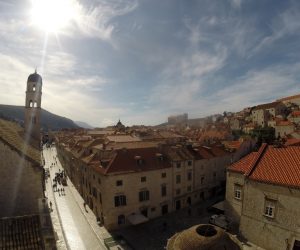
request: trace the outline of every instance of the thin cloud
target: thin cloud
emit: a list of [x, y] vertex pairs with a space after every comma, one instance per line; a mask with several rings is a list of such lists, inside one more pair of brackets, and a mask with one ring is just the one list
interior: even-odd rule
[[133, 11], [138, 7], [138, 1], [122, 0], [115, 0], [113, 1], [103, 0], [95, 2], [97, 3], [93, 6], [85, 6], [76, 1], [74, 4], [76, 7], [78, 14], [75, 20], [76, 25], [81, 32], [81, 33], [90, 37], [95, 37], [107, 41], [111, 40], [112, 34], [115, 28], [111, 22], [115, 17], [125, 15]]
[[293, 5], [290, 5], [292, 6], [285, 11], [277, 16], [272, 20], [271, 27], [271, 31], [272, 31], [271, 35], [265, 36], [263, 38], [257, 45], [253, 50], [253, 53], [257, 53], [281, 39], [286, 37], [292, 35], [299, 33], [300, 29], [300, 22], [299, 24], [300, 17], [300, 13], [299, 8]]

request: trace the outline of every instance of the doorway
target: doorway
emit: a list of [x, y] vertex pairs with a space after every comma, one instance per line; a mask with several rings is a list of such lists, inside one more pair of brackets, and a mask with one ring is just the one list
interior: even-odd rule
[[161, 211], [162, 215], [169, 213], [168, 212], [168, 205], [164, 205], [161, 207]]
[[296, 240], [295, 239], [293, 249], [291, 250], [300, 250], [300, 241]]
[[144, 208], [140, 210], [142, 215], [145, 215], [143, 216], [148, 217], [148, 209], [146, 208]]
[[190, 207], [191, 203], [191, 197], [188, 197], [187, 199], [187, 203]]
[[177, 211], [178, 210], [181, 209], [181, 200], [176, 200], [175, 206]]

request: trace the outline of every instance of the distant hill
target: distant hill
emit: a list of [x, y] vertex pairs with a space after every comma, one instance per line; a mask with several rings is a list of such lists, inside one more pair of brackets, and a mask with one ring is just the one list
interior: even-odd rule
[[[41, 116], [41, 126], [46, 132], [48, 129], [53, 130], [59, 130], [63, 128], [78, 128], [79, 126], [75, 124], [72, 120], [61, 116], [56, 115], [47, 111], [47, 110], [42, 109]], [[4, 105], [0, 104], [0, 117], [2, 117], [8, 119], [14, 120], [22, 124], [24, 123], [24, 106]]]
[[93, 127], [87, 123], [80, 121], [75, 121], [75, 125], [76, 124], [80, 127], [88, 129], [92, 129], [95, 127]]

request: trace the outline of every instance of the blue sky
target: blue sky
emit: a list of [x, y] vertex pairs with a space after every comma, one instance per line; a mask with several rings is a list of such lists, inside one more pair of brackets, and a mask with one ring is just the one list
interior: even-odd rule
[[0, 104], [24, 105], [26, 82], [28, 76], [36, 67], [43, 78], [43, 88], [42, 107], [51, 112], [76, 120], [84, 121], [94, 126], [103, 126], [115, 124], [119, 118], [126, 125], [141, 124], [152, 125], [165, 122], [169, 115], [187, 112], [190, 118], [194, 118], [225, 111], [239, 111], [245, 107], [271, 101], [284, 96], [300, 93], [300, 1], [262, 0], [221, 0], [217, 1], [169, 0], [100, 0], [96, 1], [62, 0], [71, 2], [78, 16], [68, 22], [66, 26], [55, 32], [47, 32], [32, 21], [31, 12], [34, 3], [29, 0], [1, 0], [0, 8]]

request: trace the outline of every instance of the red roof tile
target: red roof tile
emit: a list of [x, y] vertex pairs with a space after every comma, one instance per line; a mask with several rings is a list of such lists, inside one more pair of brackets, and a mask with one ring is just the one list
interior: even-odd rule
[[233, 164], [227, 168], [229, 170], [235, 172], [243, 173], [244, 174], [249, 171], [253, 161], [254, 161], [255, 157], [257, 153], [258, 152], [252, 152]]
[[292, 138], [288, 139], [287, 139], [286, 143], [285, 141], [285, 146], [300, 146], [300, 139]]
[[294, 146], [277, 148], [263, 144], [258, 152], [253, 152], [248, 155], [237, 162], [231, 165], [227, 170], [242, 173], [250, 178], [249, 179], [272, 184], [279, 185], [294, 187], [300, 187], [300, 146]]
[[293, 125], [293, 123], [289, 121], [280, 121], [276, 123], [276, 126], [289, 126]]
[[[163, 155], [163, 160], [160, 160], [156, 154], [160, 152], [156, 146], [152, 148], [146, 148], [126, 149], [117, 150], [116, 153], [117, 153], [115, 157], [109, 165], [106, 170], [106, 174], [109, 173], [131, 172], [146, 171], [161, 169], [171, 167], [171, 163], [167, 160], [165, 155]], [[140, 156], [142, 163], [138, 164], [136, 156]]]
[[293, 117], [297, 117], [300, 116], [300, 111], [298, 110], [294, 111], [293, 110], [292, 115]]
[[269, 146], [256, 168], [254, 170], [249, 179], [275, 184], [288, 186], [300, 187], [300, 147], [294, 146], [283, 148], [276, 148]]

